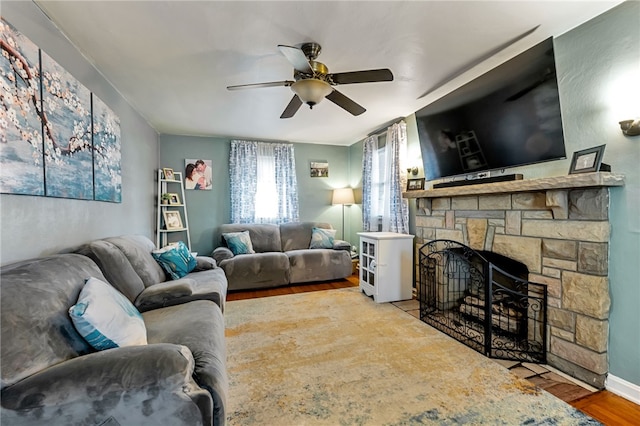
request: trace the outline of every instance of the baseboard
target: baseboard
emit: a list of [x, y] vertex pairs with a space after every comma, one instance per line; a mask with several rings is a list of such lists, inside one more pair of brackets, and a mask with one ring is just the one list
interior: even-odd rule
[[607, 390], [628, 400], [640, 405], [640, 386], [637, 385], [612, 375], [608, 374], [605, 384]]

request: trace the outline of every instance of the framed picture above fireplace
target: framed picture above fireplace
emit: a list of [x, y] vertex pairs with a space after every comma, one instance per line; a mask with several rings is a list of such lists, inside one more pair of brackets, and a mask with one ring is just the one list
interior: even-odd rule
[[599, 170], [601, 165], [604, 151], [606, 145], [604, 144], [599, 146], [594, 147], [574, 152], [569, 172], [569, 174], [573, 174], [595, 172]]

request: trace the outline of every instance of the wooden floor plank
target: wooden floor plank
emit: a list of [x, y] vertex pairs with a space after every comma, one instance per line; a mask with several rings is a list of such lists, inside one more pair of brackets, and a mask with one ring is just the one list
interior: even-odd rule
[[640, 425], [640, 406], [609, 391], [603, 390], [591, 394], [574, 401], [569, 402], [571, 405], [598, 420], [608, 426], [635, 426]]

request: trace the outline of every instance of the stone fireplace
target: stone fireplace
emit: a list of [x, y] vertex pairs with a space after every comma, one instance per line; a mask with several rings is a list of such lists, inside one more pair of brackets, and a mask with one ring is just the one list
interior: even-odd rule
[[608, 266], [610, 225], [609, 220], [609, 187], [624, 185], [624, 176], [609, 173], [588, 173], [549, 178], [494, 183], [404, 192], [405, 198], [416, 199], [415, 230], [417, 248], [436, 238], [457, 241], [474, 249], [490, 251], [510, 257], [526, 265], [529, 272], [528, 281], [546, 284], [548, 293], [547, 314], [548, 339], [547, 356], [548, 364], [598, 388], [603, 388], [608, 368], [607, 350], [608, 338], [609, 295]]

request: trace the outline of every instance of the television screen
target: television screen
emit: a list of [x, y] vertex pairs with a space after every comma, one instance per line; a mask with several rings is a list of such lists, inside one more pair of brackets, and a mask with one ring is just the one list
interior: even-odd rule
[[550, 38], [468, 83], [416, 112], [418, 130], [426, 180], [468, 174], [566, 158], [552, 39]]

